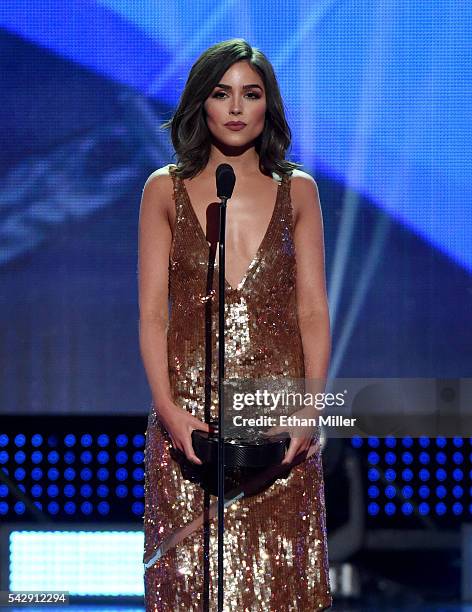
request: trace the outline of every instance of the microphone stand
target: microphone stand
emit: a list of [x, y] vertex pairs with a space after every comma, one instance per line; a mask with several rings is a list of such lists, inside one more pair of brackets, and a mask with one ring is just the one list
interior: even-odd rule
[[223, 570], [224, 504], [225, 459], [224, 454], [223, 418], [224, 414], [224, 403], [223, 384], [224, 380], [225, 334], [225, 238], [227, 198], [223, 196], [220, 203], [219, 211], [219, 313], [218, 330], [219, 328], [218, 369], [218, 384], [219, 404], [218, 427], [218, 612], [223, 612]]

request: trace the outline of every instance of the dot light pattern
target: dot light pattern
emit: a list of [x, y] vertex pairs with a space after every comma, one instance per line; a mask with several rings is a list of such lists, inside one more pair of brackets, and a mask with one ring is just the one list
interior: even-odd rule
[[[103, 432], [103, 418], [101, 431], [85, 430], [64, 426], [61, 431], [52, 427], [44, 426], [41, 431], [30, 431], [18, 421], [5, 432], [0, 433], [0, 469], [3, 473], [0, 482], [0, 520], [19, 521], [46, 515], [55, 519], [87, 521], [100, 519], [141, 521], [144, 513], [144, 429], [141, 418], [131, 417], [129, 425], [116, 432], [111, 426], [108, 432]], [[94, 419], [89, 418], [89, 426], [93, 427]]]
[[365, 462], [367, 487], [367, 512], [370, 519], [379, 522], [399, 521], [411, 525], [411, 521], [418, 521], [427, 516], [449, 523], [456, 523], [470, 519], [472, 512], [472, 438], [434, 438], [422, 437], [414, 439], [410, 437], [399, 438], [389, 437], [382, 439], [374, 437], [365, 438], [355, 437], [351, 440], [352, 446], [362, 451], [362, 456]]

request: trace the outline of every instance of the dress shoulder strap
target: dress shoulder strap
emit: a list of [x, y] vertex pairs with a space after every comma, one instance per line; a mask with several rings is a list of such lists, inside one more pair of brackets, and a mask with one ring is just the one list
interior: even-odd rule
[[288, 230], [293, 234], [294, 228], [294, 214], [291, 196], [291, 175], [287, 174], [282, 174], [280, 187], [281, 191], [281, 206], [282, 216], [281, 222], [286, 224]]
[[183, 203], [183, 195], [182, 191], [183, 187], [181, 183], [181, 179], [176, 175], [174, 171], [176, 168], [176, 164], [169, 164], [169, 175], [171, 176], [173, 184], [173, 196], [175, 205], [176, 215], [176, 221], [180, 219], [181, 215], [181, 211]]

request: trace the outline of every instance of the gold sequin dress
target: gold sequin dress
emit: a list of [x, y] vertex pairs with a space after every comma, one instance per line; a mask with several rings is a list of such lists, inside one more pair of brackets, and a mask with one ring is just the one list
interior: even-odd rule
[[[224, 529], [224, 610], [243, 612], [280, 612], [325, 610], [331, 607], [321, 451], [317, 451], [261, 492], [238, 500], [225, 508]], [[205, 493], [199, 484], [185, 478], [179, 463], [174, 457], [170, 438], [151, 405], [146, 433], [145, 461], [144, 574], [146, 611], [217, 611], [217, 517], [204, 514], [209, 502], [217, 503], [216, 496]], [[295, 286], [296, 265], [290, 193], [290, 176], [274, 176], [278, 183], [276, 202], [271, 219], [257, 253], [238, 286], [234, 288], [226, 282], [225, 378], [304, 377], [304, 365], [302, 345], [296, 315]], [[171, 166], [176, 216], [169, 262], [168, 369], [174, 401], [203, 421], [206, 414], [217, 420], [218, 267], [192, 205], [183, 180], [175, 175]], [[182, 530], [203, 515], [202, 525], [182, 538]]]

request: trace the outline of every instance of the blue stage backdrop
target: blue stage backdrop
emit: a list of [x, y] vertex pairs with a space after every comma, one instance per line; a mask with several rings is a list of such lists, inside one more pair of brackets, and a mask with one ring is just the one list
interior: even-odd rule
[[168, 136], [158, 125], [173, 112], [192, 63], [207, 46], [222, 40], [241, 36], [264, 51], [275, 65], [294, 138], [289, 158], [302, 163], [318, 182], [324, 218], [327, 274], [333, 338], [332, 377], [396, 377], [471, 376], [472, 333], [472, 179], [470, 170], [472, 139], [470, 30], [472, 3], [434, 0], [266, 1], [176, 2], [103, 0], [12, 0], [0, 4], [0, 109], [2, 140], [0, 151], [0, 414], [43, 413], [146, 414], [151, 397], [138, 351], [137, 240], [139, 203], [145, 180], [155, 168], [174, 161]]

